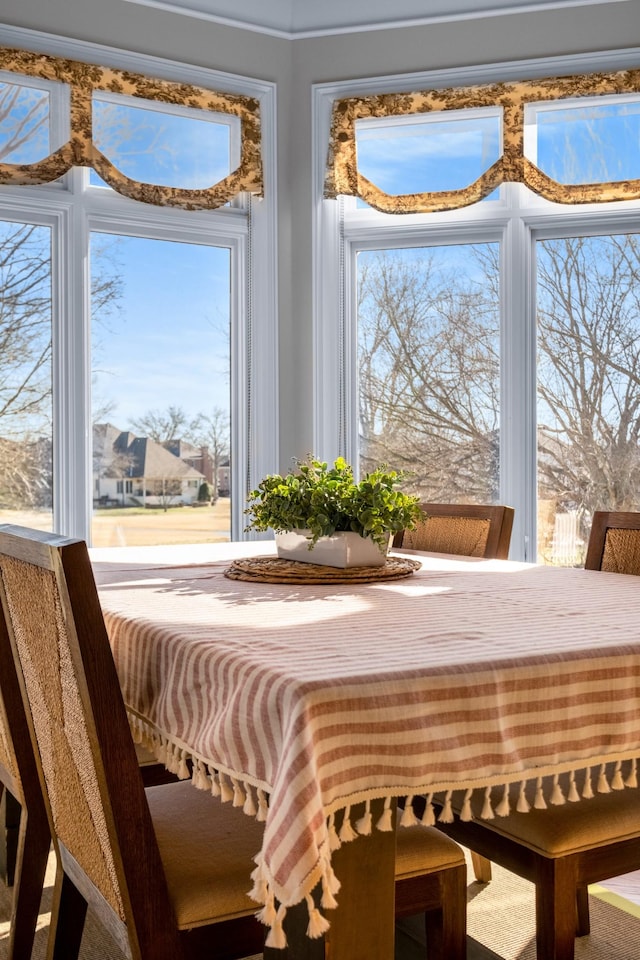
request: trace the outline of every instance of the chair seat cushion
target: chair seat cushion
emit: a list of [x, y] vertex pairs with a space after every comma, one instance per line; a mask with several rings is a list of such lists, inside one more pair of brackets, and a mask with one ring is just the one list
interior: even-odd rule
[[[253, 914], [260, 908], [247, 894], [252, 884], [250, 876], [255, 866], [253, 859], [262, 846], [263, 825], [228, 803], [221, 803], [205, 791], [196, 789], [188, 780], [147, 788], [146, 792], [160, 852], [165, 869], [169, 891], [180, 930], [198, 926], [215, 918], [221, 920]], [[412, 826], [397, 828], [396, 879], [404, 879], [464, 864], [464, 854], [460, 847], [434, 827]]]
[[205, 924], [213, 919], [222, 920], [254, 914], [260, 906], [246, 894], [252, 887], [251, 874], [255, 867], [253, 859], [262, 846], [263, 825], [228, 802], [223, 804], [206, 791], [195, 788], [189, 780], [147, 788], [146, 792], [161, 856], [164, 864], [170, 896], [180, 930]]
[[428, 874], [444, 869], [465, 864], [464, 854], [460, 846], [436, 828], [420, 826], [398, 827], [396, 834], [396, 860], [395, 875], [397, 880]]
[[[513, 839], [536, 852], [553, 859], [640, 836], [640, 789], [631, 788], [596, 794], [591, 798], [555, 806], [547, 802], [547, 809], [534, 809], [535, 783], [527, 787], [526, 796], [532, 808], [526, 813], [513, 812], [505, 817], [496, 816], [493, 820], [476, 820], [475, 822], [500, 835]], [[510, 807], [515, 811], [520, 786], [516, 784], [510, 788]], [[502, 797], [502, 790], [494, 789], [491, 796], [494, 810]], [[568, 777], [564, 776], [559, 780], [564, 796], [568, 796]], [[551, 795], [550, 778], [544, 778], [545, 798]], [[462, 795], [456, 794], [453, 807], [461, 809]], [[477, 814], [475, 798], [473, 808]], [[583, 784], [577, 783], [578, 791]]]

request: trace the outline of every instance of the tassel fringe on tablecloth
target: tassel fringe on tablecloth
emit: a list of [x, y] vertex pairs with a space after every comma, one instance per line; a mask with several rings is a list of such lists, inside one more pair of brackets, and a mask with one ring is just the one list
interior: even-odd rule
[[[452, 797], [460, 788], [442, 788], [418, 795], [424, 804], [423, 812], [418, 817], [413, 806], [414, 795], [400, 788], [385, 796], [383, 812], [374, 825], [371, 809], [372, 800], [383, 799], [376, 795], [365, 799], [364, 815], [353, 822], [350, 803], [330, 813], [327, 818], [328, 850], [321, 852], [317, 868], [309, 878], [310, 889], [300, 897], [307, 902], [309, 917], [307, 935], [311, 938], [321, 937], [329, 927], [329, 922], [316, 905], [311, 892], [320, 881], [322, 893], [320, 904], [323, 911], [333, 909], [338, 905], [336, 897], [341, 885], [333, 871], [330, 860], [332, 852], [358, 837], [371, 835], [373, 829], [385, 832], [393, 830], [392, 802], [395, 797], [406, 797], [400, 817], [400, 826], [434, 826], [437, 822], [452, 823], [457, 815], [463, 822], [475, 819], [470, 800], [478, 785], [465, 789], [462, 806], [459, 813], [454, 812]], [[554, 772], [549, 796], [545, 797], [543, 780], [550, 774], [522, 780], [518, 778], [500, 784], [502, 797], [496, 804], [491, 798], [497, 784], [483, 784], [484, 796], [479, 819], [489, 820], [516, 812], [525, 813], [532, 809], [546, 809], [549, 804], [557, 805], [591, 799], [594, 795], [591, 777], [597, 773], [596, 793], [602, 793], [638, 787], [637, 758], [628, 758], [631, 766], [624, 777], [622, 771], [623, 759], [617, 760], [612, 773], [608, 774], [608, 762], [594, 763], [567, 771], [570, 781], [565, 793], [560, 782], [561, 773]], [[268, 795], [266, 790], [213, 765], [170, 742], [138, 717], [129, 716], [134, 740], [152, 752], [165, 767], [181, 779], [191, 778], [195, 787], [209, 791], [223, 802], [230, 802], [261, 822], [267, 821]], [[287, 944], [283, 923], [288, 906], [277, 902], [268, 870], [260, 853], [255, 857], [256, 867], [251, 876], [253, 883], [249, 896], [262, 906], [255, 916], [270, 929], [265, 943], [268, 947], [285, 948]], [[533, 804], [526, 798], [525, 789], [534, 778], [536, 787]], [[516, 803], [513, 807], [509, 789], [515, 782], [520, 784]], [[576, 772], [586, 771], [581, 792], [576, 785]], [[336, 812], [342, 812], [340, 826], [336, 825]]]

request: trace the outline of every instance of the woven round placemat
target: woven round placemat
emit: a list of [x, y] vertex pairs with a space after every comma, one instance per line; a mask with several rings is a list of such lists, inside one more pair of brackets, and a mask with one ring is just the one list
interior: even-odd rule
[[321, 584], [364, 583], [403, 578], [411, 575], [421, 566], [420, 562], [408, 558], [388, 557], [384, 565], [376, 567], [367, 566], [340, 568], [270, 557], [254, 557], [233, 561], [230, 567], [224, 569], [224, 575], [230, 579], [257, 582], [303, 584]]

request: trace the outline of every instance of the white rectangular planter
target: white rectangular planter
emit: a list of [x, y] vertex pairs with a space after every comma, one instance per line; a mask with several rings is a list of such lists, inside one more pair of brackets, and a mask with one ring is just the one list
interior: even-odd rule
[[354, 532], [337, 532], [330, 536], [321, 537], [310, 551], [309, 546], [308, 531], [299, 530], [274, 534], [279, 558], [342, 568], [360, 566], [382, 566], [386, 560], [386, 549], [383, 553], [376, 543], [369, 538], [365, 538]]

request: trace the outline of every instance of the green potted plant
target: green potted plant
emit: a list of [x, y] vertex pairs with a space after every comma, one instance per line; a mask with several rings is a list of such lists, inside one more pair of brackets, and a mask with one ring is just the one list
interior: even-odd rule
[[384, 564], [391, 534], [403, 529], [413, 529], [423, 516], [416, 497], [396, 489], [405, 475], [381, 467], [367, 474], [358, 483], [354, 479], [352, 467], [341, 457], [331, 466], [310, 456], [306, 461], [296, 461], [297, 469], [285, 475], [268, 475], [249, 496], [246, 512], [250, 517], [246, 530], [274, 530], [279, 557], [340, 567]]

